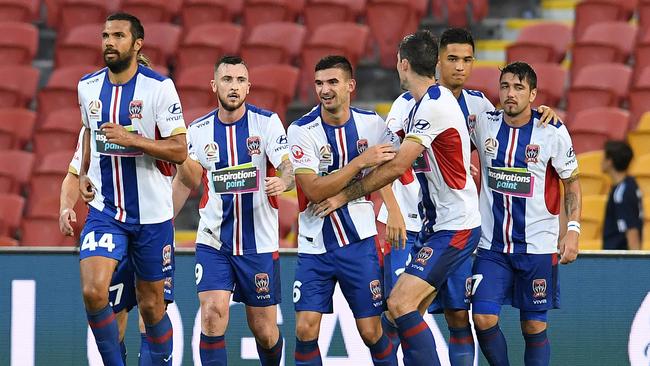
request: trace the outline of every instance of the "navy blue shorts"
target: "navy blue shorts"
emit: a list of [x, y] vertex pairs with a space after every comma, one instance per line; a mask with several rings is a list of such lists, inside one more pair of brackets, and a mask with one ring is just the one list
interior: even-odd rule
[[120, 222], [90, 206], [84, 229], [81, 234], [80, 260], [94, 256], [100, 256], [114, 259], [120, 262], [125, 256], [130, 259], [134, 271], [138, 278], [145, 281], [158, 281], [172, 276], [174, 269], [174, 236], [173, 225], [171, 220], [156, 224], [129, 224]]
[[216, 290], [233, 291], [233, 301], [244, 303], [249, 306], [260, 307], [275, 305], [281, 303], [281, 295], [280, 264], [278, 252], [241, 255], [234, 256], [231, 252], [221, 251], [208, 245], [197, 243], [196, 250], [196, 264], [195, 269], [197, 292]]
[[320, 254], [309, 254], [299, 253], [293, 289], [293, 299], [295, 311], [312, 311], [322, 313], [333, 313], [333, 303], [332, 299], [337, 281], [352, 311], [354, 317], [358, 319], [380, 315], [385, 309], [382, 283], [383, 275], [380, 262], [383, 260], [379, 255], [375, 236]]
[[[117, 313], [123, 310], [130, 311], [137, 303], [135, 284], [135, 274], [132, 266], [129, 261], [128, 257], [124, 257], [118, 264], [112, 277], [109, 289], [109, 303], [112, 307], [115, 313]], [[164, 298], [167, 303], [174, 302], [173, 287], [173, 272], [170, 276], [165, 278], [164, 287]]]
[[557, 254], [508, 254], [479, 248], [473, 268], [472, 311], [478, 314], [490, 314], [499, 315], [502, 304], [510, 304], [524, 312], [544, 312], [550, 309], [559, 308], [560, 302], [560, 293], [557, 263]]

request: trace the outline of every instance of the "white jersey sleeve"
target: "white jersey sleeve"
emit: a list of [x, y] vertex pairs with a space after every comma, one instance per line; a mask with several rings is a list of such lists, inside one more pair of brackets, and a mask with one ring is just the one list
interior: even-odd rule
[[188, 152], [188, 157], [193, 160], [199, 162], [199, 158], [198, 156], [196, 147], [197, 145], [193, 138], [193, 131], [192, 127], [187, 129], [186, 137]]
[[301, 170], [309, 170], [315, 173], [319, 173], [319, 160], [318, 153], [315, 149], [317, 145], [308, 134], [307, 130], [291, 124], [288, 131], [288, 144], [290, 147], [290, 155], [291, 161], [295, 173]]
[[160, 85], [156, 111], [156, 125], [160, 133], [161, 137], [166, 138], [178, 134], [186, 132], [179, 96], [178, 95], [173, 82], [171, 79], [165, 79]]
[[81, 163], [81, 154], [83, 139], [83, 135], [86, 127], [81, 127], [76, 148], [71, 161], [69, 165], [68, 172], [75, 175], [79, 174]]
[[434, 111], [430, 108], [419, 108], [413, 117], [411, 127], [406, 137], [415, 140], [425, 147], [430, 148], [436, 137], [453, 126], [449, 123], [451, 117], [448, 114], [446, 108], [439, 108]]
[[[391, 107], [386, 119], [386, 124], [391, 131], [395, 133], [403, 135], [404, 126], [408, 120], [409, 111], [413, 106], [412, 98], [409, 93], [403, 93], [392, 103]], [[409, 97], [404, 97], [408, 94]]]
[[266, 146], [266, 153], [272, 165], [277, 168], [289, 153], [289, 146], [287, 140], [287, 136], [283, 125], [278, 115], [274, 113], [270, 118], [267, 126], [266, 127], [265, 136], [268, 142]]
[[552, 164], [561, 179], [566, 179], [570, 177], [574, 171], [578, 169], [577, 159], [573, 148], [571, 138], [565, 125], [561, 125], [557, 130], [557, 134], [552, 154]]

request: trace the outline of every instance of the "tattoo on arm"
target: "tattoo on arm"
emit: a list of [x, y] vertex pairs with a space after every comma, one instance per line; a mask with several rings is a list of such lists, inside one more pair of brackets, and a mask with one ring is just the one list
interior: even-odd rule
[[361, 182], [360, 181], [356, 181], [344, 189], [342, 193], [343, 193], [347, 200], [349, 202], [365, 195], [370, 192], [365, 192], [365, 191]]
[[295, 179], [293, 169], [291, 162], [287, 159], [282, 162], [279, 167], [280, 173], [281, 173], [281, 177], [284, 181], [287, 187], [286, 191], [293, 189], [295, 186]]
[[573, 214], [578, 208], [577, 201], [577, 197], [576, 193], [572, 192], [566, 192], [564, 201], [565, 207], [565, 212], [568, 218], [571, 218]]

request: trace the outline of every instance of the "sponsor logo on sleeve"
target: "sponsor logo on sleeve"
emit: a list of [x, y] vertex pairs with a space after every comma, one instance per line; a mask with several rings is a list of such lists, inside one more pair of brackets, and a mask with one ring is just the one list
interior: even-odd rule
[[282, 145], [283, 145], [287, 144], [287, 136], [283, 134], [284, 135], [280, 135], [276, 140], [276, 143]]
[[261, 154], [260, 153], [261, 140], [259, 136], [252, 136], [247, 138], [246, 143], [247, 148], [249, 156], [257, 155]]
[[424, 119], [418, 119], [413, 125], [413, 130], [409, 132], [418, 133], [422, 133], [429, 129], [431, 126], [430, 122]]
[[129, 105], [129, 118], [132, 119], [142, 119], [143, 101], [141, 100], [132, 100]]
[[292, 145], [291, 148], [291, 152], [294, 159], [299, 160], [303, 158], [304, 156], [304, 152], [300, 146], [296, 145]]
[[171, 105], [167, 108], [167, 110], [170, 114], [170, 115], [166, 117], [166, 121], [169, 122], [177, 121], [182, 119], [183, 118], [181, 105], [178, 102]]
[[575, 152], [573, 147], [572, 145], [566, 153], [567, 158], [571, 158], [575, 157]]
[[540, 151], [540, 146], [535, 144], [527, 144], [525, 150], [525, 162], [528, 163], [537, 163]]

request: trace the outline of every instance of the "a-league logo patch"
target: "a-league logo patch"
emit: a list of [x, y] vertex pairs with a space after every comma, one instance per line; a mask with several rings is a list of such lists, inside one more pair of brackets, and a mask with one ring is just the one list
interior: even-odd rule
[[260, 153], [260, 145], [261, 145], [259, 136], [252, 136], [247, 138], [246, 142], [247, 150], [248, 148], [248, 153], [250, 156], [255, 155], [259, 155]]
[[359, 154], [363, 153], [368, 147], [368, 143], [367, 139], [361, 139], [357, 140], [357, 149]]
[[259, 294], [265, 293], [269, 293], [270, 292], [269, 285], [269, 277], [267, 273], [259, 273], [255, 274], [254, 282], [256, 287], [256, 292]]
[[162, 265], [165, 266], [170, 265], [172, 260], [172, 246], [173, 245], [169, 244], [163, 247], [162, 254]]
[[472, 277], [468, 277], [467, 279], [466, 277], [465, 288], [465, 297], [468, 298], [471, 296], [472, 286]]
[[527, 163], [537, 163], [540, 150], [540, 146], [535, 144], [528, 144], [527, 146], [526, 144], [525, 155], [526, 156], [525, 161]]
[[89, 113], [88, 118], [91, 119], [101, 119], [102, 103], [100, 100], [91, 100], [88, 104], [88, 111]]
[[373, 301], [377, 301], [382, 299], [382, 293], [381, 282], [378, 280], [372, 280], [369, 284], [370, 291], [372, 295], [372, 299]]
[[420, 264], [424, 266], [425, 265], [426, 265], [428, 260], [432, 257], [433, 253], [433, 249], [432, 249], [428, 247], [424, 247], [419, 250], [419, 251], [415, 260], [415, 262]]
[[488, 157], [489, 156], [495, 157], [497, 153], [499, 144], [497, 140], [491, 137], [487, 138], [484, 143], [485, 147], [485, 153]]
[[546, 279], [534, 279], [532, 283], [533, 297], [536, 299], [546, 298], [546, 292], [547, 286]]
[[129, 105], [129, 118], [132, 119], [142, 119], [143, 100], [132, 100]]

